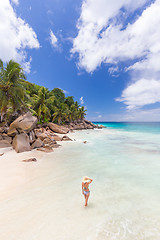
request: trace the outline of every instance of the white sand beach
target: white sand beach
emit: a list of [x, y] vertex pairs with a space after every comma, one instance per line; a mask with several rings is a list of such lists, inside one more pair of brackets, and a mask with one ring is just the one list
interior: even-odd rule
[[[156, 149], [151, 151], [157, 142], [159, 137], [154, 135], [150, 144], [151, 135], [132, 134], [115, 130], [103, 129], [105, 130], [92, 130], [78, 131], [68, 135], [77, 141], [63, 142], [63, 146], [57, 149], [52, 153], [44, 153], [36, 150], [18, 154], [10, 149], [0, 149], [0, 151], [5, 153], [0, 159], [0, 239], [8, 240], [83, 240], [149, 240], [159, 240], [160, 236], [159, 226], [160, 218], [159, 205], [160, 195], [157, 191], [159, 188], [159, 154]], [[84, 198], [81, 192], [81, 181], [84, 174], [93, 178], [93, 182], [90, 187], [91, 194], [89, 200], [88, 208], [84, 208]], [[22, 159], [36, 157], [38, 162], [22, 162]], [[86, 145], [82, 142], [86, 140]]]
[[28, 163], [22, 162], [22, 160], [34, 157], [38, 160], [42, 159], [45, 154], [39, 151], [34, 150], [32, 151], [20, 153], [16, 153], [14, 149], [10, 147], [8, 148], [2, 148], [0, 149], [0, 153], [4, 153], [0, 158], [0, 200], [4, 199], [9, 196], [11, 195], [11, 193], [19, 187], [26, 183], [30, 178], [35, 167], [35, 163], [34, 162]]
[[[16, 153], [16, 152], [12, 147], [4, 148], [0, 148], [0, 154], [3, 154], [0, 158], [0, 200], [5, 198], [11, 195], [14, 190], [15, 192], [17, 188], [25, 184], [29, 181], [34, 177], [35, 177], [35, 171], [38, 175], [42, 174], [38, 171], [37, 167], [42, 164], [49, 155], [50, 159], [52, 155], [54, 159], [55, 152], [57, 151], [57, 150], [63, 153], [63, 145], [69, 145], [70, 142], [69, 142], [59, 141], [61, 142], [56, 142], [62, 146], [58, 149], [54, 149], [54, 152], [49, 153], [45, 153], [41, 151], [37, 151], [37, 149], [34, 149], [34, 150], [21, 153]], [[23, 162], [22, 160], [28, 159], [30, 158], [36, 158], [38, 162]], [[76, 133], [69, 133], [68, 136], [72, 137], [72, 136], [76, 137]], [[60, 137], [60, 134], [56, 134], [59, 135]]]

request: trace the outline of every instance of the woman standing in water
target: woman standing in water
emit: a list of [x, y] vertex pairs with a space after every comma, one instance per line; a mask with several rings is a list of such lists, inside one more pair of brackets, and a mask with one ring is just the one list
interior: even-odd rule
[[94, 180], [90, 178], [85, 176], [84, 178], [83, 176], [82, 185], [82, 194], [84, 195], [85, 199], [85, 206], [87, 206], [88, 199], [90, 194], [89, 188], [89, 184]]

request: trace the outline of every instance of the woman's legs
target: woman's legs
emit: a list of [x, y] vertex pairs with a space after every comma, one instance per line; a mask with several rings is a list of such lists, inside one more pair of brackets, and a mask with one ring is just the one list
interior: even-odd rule
[[89, 191], [89, 193], [85, 195], [85, 206], [87, 206], [88, 200], [90, 193]]

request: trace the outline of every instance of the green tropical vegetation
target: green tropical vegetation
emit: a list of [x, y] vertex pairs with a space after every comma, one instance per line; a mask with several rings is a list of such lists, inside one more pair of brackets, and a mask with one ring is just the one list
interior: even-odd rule
[[26, 77], [22, 68], [16, 61], [10, 60], [5, 66], [2, 60], [0, 60], [0, 122], [7, 123], [9, 124], [11, 122], [20, 115], [28, 111], [31, 111], [33, 115], [37, 116], [40, 123], [43, 123], [51, 121], [59, 124], [63, 124], [74, 121], [78, 120], [82, 120], [86, 115], [86, 111], [84, 107], [79, 105], [77, 101], [74, 101], [73, 96], [66, 97], [62, 89], [56, 88], [50, 91], [48, 88], [31, 83], [26, 80]]

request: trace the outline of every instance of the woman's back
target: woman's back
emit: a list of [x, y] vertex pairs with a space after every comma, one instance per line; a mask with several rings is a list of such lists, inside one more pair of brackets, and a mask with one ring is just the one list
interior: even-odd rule
[[83, 186], [84, 190], [89, 190], [88, 187], [89, 187], [89, 183], [88, 182], [84, 182]]
[[94, 180], [88, 177], [83, 177], [82, 184], [82, 194], [84, 194], [85, 200], [85, 206], [87, 206], [88, 199], [90, 194], [89, 188], [89, 184]]

